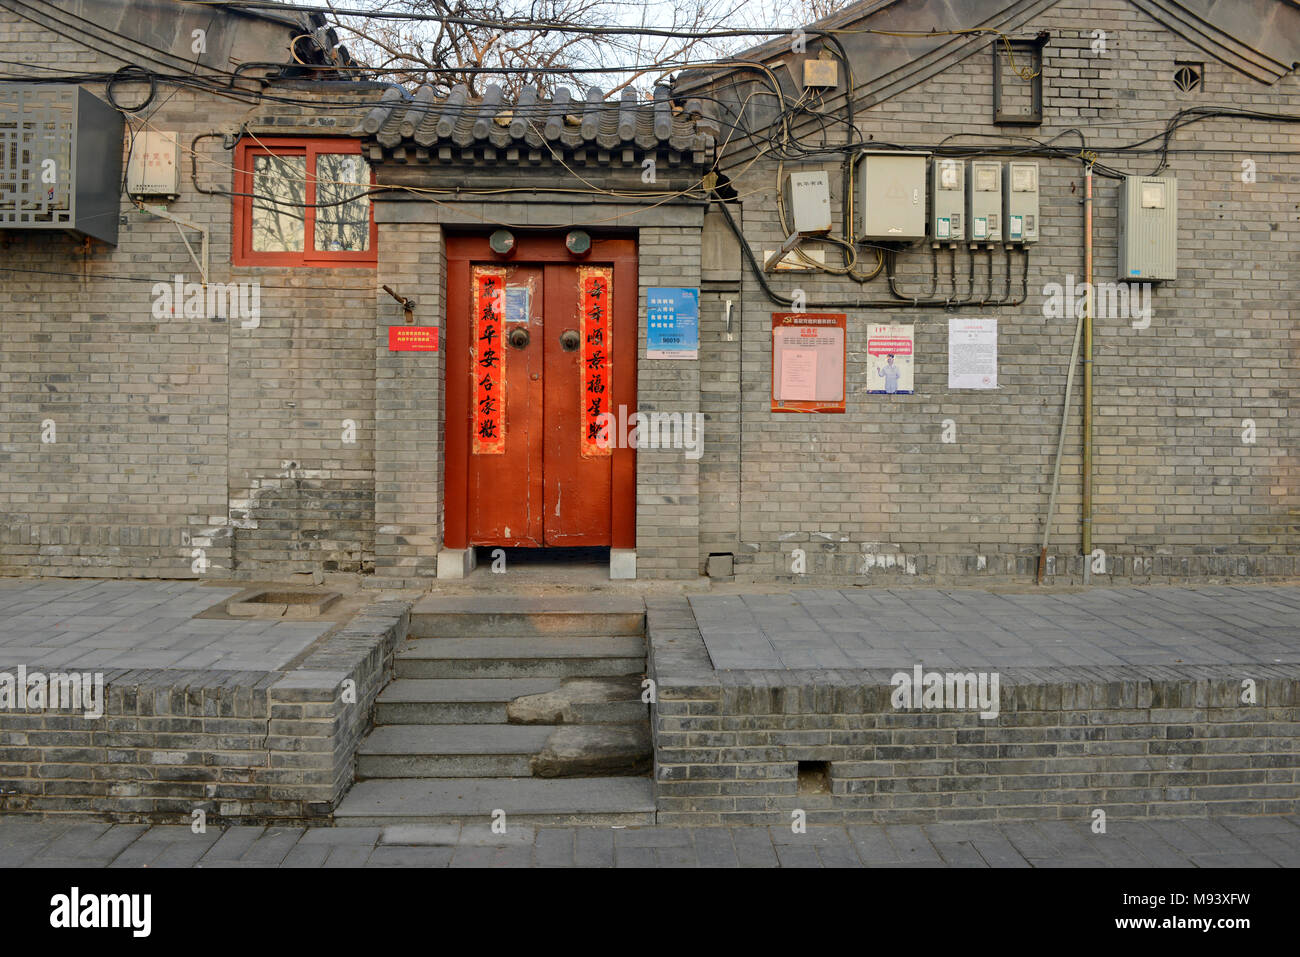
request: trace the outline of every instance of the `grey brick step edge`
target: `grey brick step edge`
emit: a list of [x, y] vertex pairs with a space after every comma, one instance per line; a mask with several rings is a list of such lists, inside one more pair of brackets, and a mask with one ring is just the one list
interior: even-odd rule
[[[1235, 664], [1179, 665], [1072, 666], [998, 669], [1001, 710], [1062, 710], [1088, 708], [1171, 708], [1238, 707], [1242, 679], [1254, 679], [1259, 687], [1259, 700], [1275, 707], [1295, 706], [1299, 702], [1300, 663], [1246, 663]], [[785, 705], [797, 711], [890, 711], [891, 677], [898, 669], [747, 670], [715, 671], [686, 596], [646, 598], [648, 667], [660, 690], [682, 697], [716, 694], [719, 688], [733, 689], [732, 694], [770, 691], [799, 696], [800, 702], [788, 701]], [[992, 669], [925, 668], [942, 672]]]
[[490, 823], [493, 810], [502, 809], [510, 823], [544, 825], [646, 825], [655, 823], [654, 783], [648, 778], [619, 777], [613, 778], [559, 779], [460, 778], [456, 779], [380, 779], [358, 783], [341, 805], [335, 821], [350, 825], [377, 825], [439, 822]]
[[[115, 723], [107, 730], [85, 732], [61, 727], [59, 734], [131, 735], [131, 720], [146, 723], [176, 719], [232, 718], [243, 720], [284, 743], [249, 752], [250, 766], [268, 772], [266, 782], [255, 789], [240, 784], [225, 795], [220, 784], [214, 797], [185, 803], [207, 808], [210, 822], [254, 823], [327, 822], [351, 782], [355, 751], [368, 725], [374, 699], [391, 674], [395, 648], [404, 638], [409, 619], [409, 603], [385, 600], [363, 608], [354, 618], [320, 639], [290, 671], [121, 669], [105, 672], [106, 713]], [[176, 801], [164, 794], [122, 799], [119, 805], [70, 794], [53, 803], [37, 801], [6, 813], [64, 813], [159, 823], [177, 823]], [[194, 731], [191, 743], [174, 736], [167, 749], [201, 752], [216, 747], [206, 732]], [[135, 781], [155, 783], [157, 768], [143, 763]], [[355, 682], [356, 702], [344, 702], [340, 694], [346, 680]], [[114, 765], [118, 781], [132, 781], [127, 765]], [[312, 721], [295, 720], [297, 711], [318, 713]], [[283, 772], [303, 783], [276, 783]], [[87, 809], [70, 809], [70, 801], [88, 804]], [[322, 720], [318, 712], [327, 708], [333, 720]], [[175, 777], [167, 779], [177, 786], [186, 782]], [[53, 742], [45, 747], [65, 747]]]

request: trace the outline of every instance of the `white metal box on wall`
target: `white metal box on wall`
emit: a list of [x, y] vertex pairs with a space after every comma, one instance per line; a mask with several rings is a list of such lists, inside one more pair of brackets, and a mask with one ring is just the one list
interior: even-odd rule
[[783, 201], [786, 211], [788, 225], [793, 232], [805, 235], [828, 233], [832, 227], [828, 174], [823, 170], [803, 172], [793, 172], [787, 176], [783, 185]]
[[965, 161], [949, 158], [935, 158], [931, 168], [931, 189], [930, 236], [935, 241], [962, 241], [965, 237]]
[[858, 223], [857, 238], [862, 240], [911, 241], [926, 238], [926, 177], [929, 153], [922, 152], [890, 151], [867, 151], [860, 154], [855, 185]]
[[1039, 168], [1037, 162], [1012, 161], [1007, 164], [1003, 187], [1004, 203], [1004, 224], [1006, 240], [1013, 243], [1025, 243], [1036, 242], [1039, 237]]
[[1118, 257], [1120, 278], [1127, 280], [1174, 280], [1177, 272], [1177, 198], [1176, 177], [1127, 176], [1123, 181], [1119, 192]]
[[974, 242], [1001, 242], [1003, 237], [1002, 224], [1002, 164], [997, 161], [975, 160], [970, 163], [970, 179], [968, 191], [967, 221], [969, 225], [969, 241]]
[[130, 196], [158, 196], [175, 197], [179, 195], [178, 147], [177, 134], [173, 132], [151, 131], [141, 131], [134, 136], [128, 163], [127, 191]]

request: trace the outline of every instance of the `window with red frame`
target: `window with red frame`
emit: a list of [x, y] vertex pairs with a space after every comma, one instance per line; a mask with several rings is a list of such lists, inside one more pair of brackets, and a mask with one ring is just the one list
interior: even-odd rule
[[337, 267], [375, 265], [377, 232], [368, 193], [374, 177], [355, 139], [258, 138], [241, 140], [236, 150], [233, 264], [238, 265]]

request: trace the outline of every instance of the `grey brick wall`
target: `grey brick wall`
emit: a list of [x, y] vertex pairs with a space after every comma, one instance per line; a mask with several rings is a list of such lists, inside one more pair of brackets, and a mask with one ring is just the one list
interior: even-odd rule
[[[637, 577], [660, 578], [692, 578], [698, 575], [700, 504], [700, 460], [688, 458], [683, 450], [642, 448], [637, 449]], [[692, 225], [642, 228], [638, 236], [639, 328], [637, 387], [639, 411], [694, 414], [701, 413], [701, 372], [699, 362], [646, 358], [646, 290], [655, 287], [699, 287], [700, 278], [700, 226], [698, 222]], [[708, 449], [711, 435], [706, 422], [703, 431], [704, 449]]]
[[[436, 555], [442, 542], [443, 432], [442, 426], [445, 335], [445, 252], [441, 225], [406, 221], [401, 214], [407, 204], [378, 204], [380, 264], [376, 282], [375, 367], [376, 413], [375, 530], [377, 575], [409, 578], [432, 577], [436, 570]], [[402, 306], [382, 290], [383, 285], [416, 302], [414, 324], [439, 328], [439, 353], [387, 351], [388, 326], [405, 324]]]
[[[1082, 166], [1076, 161], [1040, 159], [1043, 237], [1031, 250], [1027, 302], [1017, 308], [839, 310], [849, 314], [848, 410], [845, 415], [785, 416], [770, 413], [770, 314], [787, 308], [767, 301], [747, 267], [741, 269], [736, 342], [724, 339], [720, 290], [703, 309], [702, 400], [710, 412], [710, 445], [704, 459], [700, 561], [714, 551], [735, 552], [738, 577], [791, 579], [793, 548], [807, 552], [809, 579], [847, 582], [1029, 576], [1035, 572], [1075, 323], [1043, 317], [1044, 284], [1083, 279]], [[1183, 129], [1172, 144], [1221, 152], [1171, 154], [1169, 174], [1179, 176], [1180, 278], [1155, 288], [1151, 327], [1137, 330], [1124, 318], [1095, 321], [1095, 422], [1093, 547], [1106, 551], [1106, 578], [1292, 576], [1300, 547], [1297, 419], [1293, 375], [1294, 301], [1300, 282], [1292, 251], [1300, 238], [1300, 165], [1293, 156], [1266, 155], [1294, 139], [1286, 125], [1218, 120]], [[857, 111], [858, 130], [883, 143], [982, 142], [959, 134], [1016, 133], [1047, 139], [1074, 125], [1084, 129], [1090, 146], [1115, 146], [1157, 133], [1172, 113], [1195, 104], [1295, 113], [1300, 86], [1294, 74], [1269, 87], [1234, 73], [1122, 0], [1060, 3], [1030, 20], [1016, 35], [1051, 32], [1045, 52], [1045, 118], [1042, 128], [1000, 130], [991, 124], [991, 58], [987, 48], [881, 103]], [[981, 314], [998, 319], [999, 385], [995, 393], [947, 389], [947, 318]], [[739, 148], [737, 135], [728, 161], [750, 246], [757, 252], [778, 247], [776, 161]], [[884, 320], [916, 325], [916, 395], [866, 396], [865, 326]], [[1080, 378], [1076, 380], [1052, 544], [1054, 578], [1080, 580]], [[1095, 178], [1095, 280], [1116, 279], [1117, 181]], [[889, 297], [885, 285], [804, 273], [775, 275], [776, 290], [806, 289], [809, 301]], [[901, 289], [924, 292], [931, 281], [930, 249], [922, 244], [899, 256]], [[1173, 87], [1174, 60], [1206, 61], [1205, 90], [1185, 97]], [[829, 170], [837, 231], [842, 213], [838, 156], [785, 165], [787, 170]], [[1132, 173], [1151, 173], [1155, 156], [1104, 159]], [[1107, 31], [1107, 55], [1096, 59], [1089, 48], [1094, 28]], [[1243, 184], [1241, 162], [1256, 159], [1257, 183]], [[1257, 424], [1257, 443], [1241, 443], [1244, 418]], [[941, 442], [943, 420], [955, 422], [956, 442]], [[988, 289], [983, 252], [976, 271], [978, 291]], [[1001, 252], [993, 291], [1003, 291]], [[962, 251], [959, 293], [965, 289], [966, 253]], [[946, 250], [939, 295], [948, 290]]]
[[[804, 810], [808, 824], [853, 822], [910, 823], [970, 820], [1059, 819], [1091, 822], [1095, 808], [1114, 818], [1195, 817], [1234, 814], [1292, 813], [1300, 802], [1300, 748], [1295, 737], [1300, 671], [1295, 665], [1224, 667], [1165, 666], [1005, 670], [1000, 673], [1000, 714], [989, 720], [970, 713], [894, 710], [889, 671], [714, 671], [685, 599], [649, 599], [646, 605], [651, 667], [658, 698], [652, 713], [658, 822], [673, 825], [761, 824], [790, 827], [794, 810]], [[800, 793], [799, 762], [829, 762], [829, 792]], [[1257, 705], [1241, 704], [1242, 677], [1256, 680]]]
[[[64, 234], [5, 232], [5, 265], [39, 272], [0, 274], [0, 307], [5, 314], [0, 366], [0, 573], [191, 578], [195, 548], [203, 548], [208, 574], [235, 577], [320, 570], [370, 571], [374, 563], [374, 269], [252, 269], [231, 266], [232, 198], [200, 192], [190, 175], [190, 149], [197, 154], [197, 183], [205, 189], [232, 190], [234, 156], [218, 138], [193, 138], [244, 127], [255, 135], [346, 135], [356, 120], [345, 110], [279, 105], [262, 107], [163, 85], [147, 113], [127, 119], [130, 129], [175, 132], [180, 145], [181, 197], [168, 208], [209, 232], [212, 281], [260, 283], [261, 325], [245, 330], [237, 320], [152, 316], [152, 283], [201, 278], [173, 224], [139, 211], [123, 195], [119, 244], [83, 246]], [[115, 71], [122, 62], [0, 10], [0, 48], [15, 59], [82, 70]], [[299, 89], [296, 98], [359, 102], [378, 94]], [[120, 84], [121, 102], [140, 102], [146, 85]], [[54, 420], [58, 442], [41, 443], [42, 421]], [[344, 418], [357, 423], [356, 443], [342, 443]], [[104, 98], [103, 84], [88, 84], [89, 91]]]
[[[217, 139], [193, 137], [245, 125], [257, 135], [349, 132], [354, 113], [283, 104], [248, 105], [167, 88], [149, 118], [151, 127], [180, 134], [184, 187], [173, 211], [210, 229], [214, 280], [262, 283], [262, 326], [151, 315], [151, 283], [198, 275], [172, 225], [122, 205], [121, 244], [84, 248], [65, 236], [5, 233], [5, 264], [50, 272], [0, 275], [4, 330], [0, 367], [0, 573], [190, 577], [195, 548], [203, 548], [212, 574], [246, 578], [327, 569], [419, 580], [432, 574], [441, 537], [443, 356], [387, 353], [382, 332], [402, 317], [382, 283], [418, 300], [417, 322], [443, 324], [442, 230], [501, 222], [561, 226], [592, 220], [638, 237], [641, 320], [648, 286], [702, 286], [700, 362], [648, 361], [641, 346], [639, 403], [645, 411], [705, 413], [704, 456], [696, 462], [673, 450], [640, 450], [637, 491], [639, 575], [690, 579], [714, 552], [735, 554], [739, 577], [790, 580], [793, 549], [807, 552], [809, 578], [849, 582], [1024, 578], [1034, 574], [1074, 325], [1043, 316], [1044, 284], [1082, 276], [1081, 165], [1041, 158], [1043, 239], [1032, 249], [1025, 305], [952, 312], [999, 318], [1000, 390], [952, 393], [947, 389], [945, 309], [849, 310], [848, 414], [782, 417], [769, 412], [771, 311], [748, 270], [702, 274], [699, 206], [667, 204], [648, 210], [551, 196], [470, 203], [378, 202], [380, 263], [377, 269], [250, 269], [230, 266], [231, 200], [194, 189], [186, 152], [193, 142], [204, 187], [230, 189], [232, 156]], [[1292, 301], [1300, 282], [1295, 260], [1299, 171], [1288, 127], [1215, 119], [1178, 132], [1175, 148], [1198, 144], [1220, 153], [1172, 153], [1169, 172], [1179, 176], [1180, 279], [1156, 288], [1151, 328], [1097, 320], [1093, 545], [1107, 553], [1099, 579], [1286, 577], [1300, 573]], [[1292, 74], [1271, 87], [1239, 76], [1122, 0], [1057, 3], [1023, 26], [1024, 35], [1048, 29], [1044, 139], [1082, 125], [1092, 146], [1116, 145], [1156, 133], [1175, 110], [1204, 103], [1294, 113], [1300, 81]], [[991, 134], [990, 55], [984, 50], [858, 113], [858, 131], [881, 142], [932, 144], [954, 134]], [[917, 394], [903, 397], [865, 396], [864, 326], [885, 319], [916, 324]], [[758, 251], [777, 245], [775, 161], [746, 154], [733, 137], [727, 159], [748, 241]], [[1057, 581], [1081, 577], [1079, 390], [1075, 389], [1048, 573]], [[122, 63], [0, 10], [0, 47], [17, 60], [112, 71]], [[1115, 275], [1116, 183], [1096, 179], [1096, 278]], [[805, 288], [811, 300], [885, 296], [884, 285], [802, 274], [775, 278], [777, 289]], [[900, 256], [900, 285], [909, 292], [929, 285], [931, 263], [925, 246]], [[1207, 63], [1204, 90], [1185, 96], [1173, 88], [1173, 61], [1183, 58]], [[837, 163], [815, 159], [786, 169], [830, 169], [835, 210], [842, 211]], [[1154, 156], [1110, 160], [1133, 172], [1150, 172]], [[1107, 56], [1092, 56], [1092, 30], [1107, 30]], [[1257, 182], [1241, 183], [1241, 159], [1256, 159]], [[296, 84], [295, 98], [347, 98]], [[40, 443], [44, 420], [55, 420], [59, 442]], [[1255, 420], [1257, 442], [1241, 443], [1242, 420]], [[357, 423], [356, 444], [341, 442], [344, 419]], [[733, 340], [724, 335], [725, 301], [733, 301]], [[944, 419], [954, 420], [956, 442], [939, 440]], [[419, 163], [384, 172], [419, 179]], [[462, 168], [438, 175], [463, 182]], [[988, 288], [981, 255], [977, 285]]]
[[[374, 700], [391, 676], [394, 650], [406, 634], [410, 611], [404, 602], [382, 602], [371, 605], [320, 643], [296, 670], [288, 672], [178, 671], [121, 671], [105, 675], [106, 714], [98, 720], [56, 712], [0, 712], [0, 813], [94, 813], [114, 820], [189, 823], [194, 810], [203, 810], [209, 820], [326, 822], [353, 779], [354, 750], [370, 725]], [[342, 697], [348, 681], [355, 693], [352, 703]]]

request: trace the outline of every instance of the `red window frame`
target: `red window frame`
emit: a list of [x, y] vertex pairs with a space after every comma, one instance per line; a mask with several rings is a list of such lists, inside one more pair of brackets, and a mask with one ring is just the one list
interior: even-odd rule
[[[364, 251], [322, 251], [314, 249], [316, 210], [311, 204], [305, 210], [303, 251], [274, 252], [252, 250], [253, 178], [253, 158], [262, 155], [300, 156], [306, 157], [306, 174], [310, 189], [308, 203], [316, 203], [316, 159], [319, 154], [363, 154], [360, 140], [345, 138], [260, 137], [243, 139], [236, 145], [235, 162], [232, 251], [232, 264], [237, 266], [352, 267], [364, 268], [377, 266], [377, 226], [372, 202], [370, 208], [370, 225], [369, 248]], [[371, 168], [371, 184], [376, 181]]]

